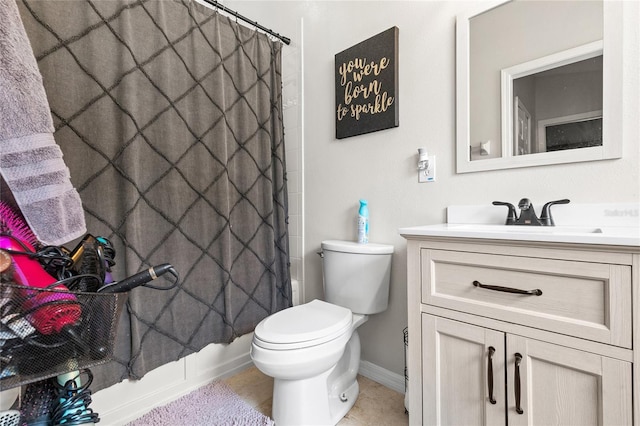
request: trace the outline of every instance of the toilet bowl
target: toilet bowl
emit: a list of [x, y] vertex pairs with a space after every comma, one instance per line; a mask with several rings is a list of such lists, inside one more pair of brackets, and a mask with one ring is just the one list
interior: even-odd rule
[[[348, 309], [318, 300], [282, 311], [282, 318], [276, 314], [269, 317], [267, 323], [260, 323], [256, 329], [251, 348], [251, 356], [256, 367], [265, 374], [274, 378], [274, 389], [272, 415], [277, 425], [335, 424], [352, 407], [357, 395], [357, 389], [352, 389], [353, 394], [349, 399], [346, 394], [356, 381], [358, 359], [353, 361], [349, 355], [360, 351], [356, 328], [367, 320], [365, 315], [353, 315]], [[347, 374], [351, 366], [352, 374]], [[307, 326], [308, 332], [303, 331]]]
[[281, 311], [266, 318], [256, 326], [251, 347], [251, 357], [257, 368], [274, 379], [272, 416], [278, 426], [297, 425], [335, 425], [353, 406], [358, 396], [359, 387], [356, 379], [360, 360], [360, 339], [356, 329], [368, 320], [368, 315], [386, 310], [393, 246], [377, 244], [361, 244], [339, 241], [324, 241], [322, 245], [325, 294], [326, 301], [316, 300]]

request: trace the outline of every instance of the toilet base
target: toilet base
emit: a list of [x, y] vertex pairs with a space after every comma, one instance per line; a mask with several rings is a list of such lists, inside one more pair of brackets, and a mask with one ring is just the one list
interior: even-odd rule
[[359, 383], [355, 379], [351, 384], [341, 395], [340, 399], [330, 399], [331, 425], [337, 424], [353, 407], [359, 395]]
[[301, 380], [294, 380], [274, 379], [272, 417], [278, 426], [321, 425], [331, 425], [329, 402], [326, 390], [326, 382], [331, 370], [309, 379]]
[[[358, 333], [355, 329], [342, 356], [335, 366], [322, 374], [313, 377], [300, 380], [289, 380], [274, 378], [274, 384], [272, 416], [277, 426], [322, 425], [335, 425], [346, 415], [356, 402], [359, 392], [359, 385], [356, 379], [360, 360], [360, 341]], [[367, 321], [365, 317], [361, 322]]]
[[[355, 330], [345, 348], [345, 352], [331, 373], [327, 381], [329, 393], [329, 402], [332, 424], [337, 424], [347, 413], [354, 405], [359, 393], [359, 386], [356, 380], [359, 368], [361, 348], [360, 339], [357, 330]], [[362, 321], [366, 321], [366, 316]]]
[[310, 379], [304, 380], [290, 380], [274, 379], [272, 416], [277, 426], [324, 425], [335, 425], [349, 412], [356, 402], [359, 392], [359, 385], [356, 379], [338, 396], [329, 398], [326, 386], [327, 380], [332, 370]]

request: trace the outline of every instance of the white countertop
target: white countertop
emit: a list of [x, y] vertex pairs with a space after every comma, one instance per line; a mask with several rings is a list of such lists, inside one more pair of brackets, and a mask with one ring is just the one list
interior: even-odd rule
[[506, 218], [507, 208], [499, 206], [452, 206], [448, 208], [448, 223], [432, 225], [404, 227], [398, 231], [404, 236], [427, 236], [511, 240], [568, 243], [631, 246], [640, 247], [640, 204], [627, 204], [569, 205], [560, 205], [552, 207], [556, 226], [528, 226], [499, 224]]
[[440, 224], [436, 225], [420, 226], [401, 228], [399, 231], [402, 236], [431, 236], [490, 239], [551, 242], [610, 245], [640, 246], [640, 228], [613, 227], [607, 228], [594, 228], [596, 232], [584, 230], [581, 226], [574, 229], [570, 227], [546, 227], [493, 225], [461, 224]]

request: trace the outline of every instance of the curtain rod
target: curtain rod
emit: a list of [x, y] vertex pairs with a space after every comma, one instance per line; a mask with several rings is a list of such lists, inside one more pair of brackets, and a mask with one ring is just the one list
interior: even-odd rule
[[255, 27], [279, 39], [288, 46], [291, 41], [288, 37], [283, 36], [261, 25], [258, 22], [250, 20], [250, 19], [240, 14], [236, 11], [229, 8], [219, 3], [215, 0], [201, 0], [217, 9], [219, 9], [230, 14], [243, 21], [250, 24]]

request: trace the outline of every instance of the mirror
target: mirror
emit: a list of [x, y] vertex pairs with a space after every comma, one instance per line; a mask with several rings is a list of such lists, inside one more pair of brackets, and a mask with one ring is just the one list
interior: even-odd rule
[[483, 3], [479, 9], [457, 18], [457, 173], [607, 159], [621, 157], [622, 30], [622, 5], [618, 2], [581, 0], [568, 2], [511, 0]]
[[[505, 156], [530, 154], [589, 147], [602, 145], [603, 73], [603, 60], [602, 42], [597, 41], [592, 43], [567, 50], [505, 69], [501, 70], [501, 96], [502, 152]], [[477, 133], [471, 128], [472, 141]], [[474, 160], [473, 151], [470, 158]]]

